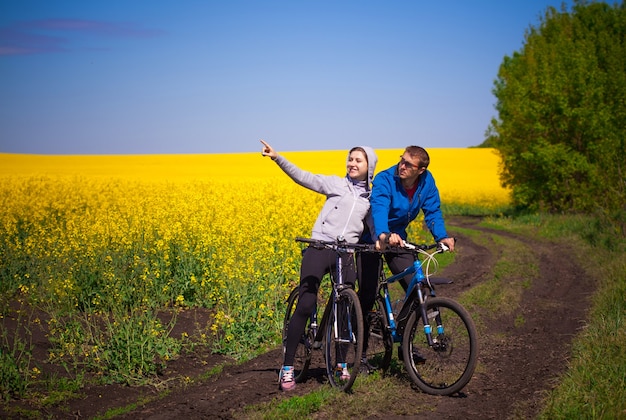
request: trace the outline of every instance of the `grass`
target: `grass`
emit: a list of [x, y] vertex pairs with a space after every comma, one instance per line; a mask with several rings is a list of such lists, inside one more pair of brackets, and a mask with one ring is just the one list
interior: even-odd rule
[[246, 407], [244, 417], [248, 419], [324, 418], [365, 418], [378, 415], [383, 411], [389, 416], [401, 416], [410, 414], [405, 411], [400, 402], [406, 399], [409, 391], [414, 406], [429, 410], [428, 396], [407, 389], [409, 379], [404, 375], [402, 366], [394, 359], [388, 375], [383, 376], [379, 373], [358, 377], [353, 387], [352, 392], [348, 394], [329, 387], [321, 387], [307, 394]]
[[312, 413], [318, 412], [321, 408], [323, 404], [330, 402], [338, 396], [339, 391], [329, 387], [327, 388], [321, 388], [317, 391], [301, 396], [297, 396], [281, 401], [274, 401], [270, 403], [260, 405], [257, 407], [249, 407], [246, 411], [246, 416], [250, 419], [281, 419], [306, 418]]

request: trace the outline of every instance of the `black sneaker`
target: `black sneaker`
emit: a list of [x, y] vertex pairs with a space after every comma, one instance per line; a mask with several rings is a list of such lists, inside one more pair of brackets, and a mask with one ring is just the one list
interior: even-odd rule
[[426, 362], [426, 358], [422, 355], [421, 354], [417, 349], [413, 349], [412, 355], [414, 364], [416, 365], [420, 365], [425, 363]]
[[[423, 356], [421, 354], [416, 348], [413, 348], [412, 353], [413, 361], [416, 365], [419, 364], [423, 364], [426, 362], [426, 358]], [[398, 346], [398, 359], [403, 362], [403, 353], [402, 346]]]
[[359, 370], [360, 374], [367, 375], [372, 372], [376, 370], [375, 369], [368, 361], [365, 357], [361, 359]]

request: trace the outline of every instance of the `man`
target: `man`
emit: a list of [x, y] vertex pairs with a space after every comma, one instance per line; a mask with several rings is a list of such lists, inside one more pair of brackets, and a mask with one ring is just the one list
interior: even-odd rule
[[[377, 248], [384, 251], [387, 246], [401, 246], [403, 241], [407, 239], [407, 227], [418, 215], [421, 210], [424, 215], [424, 221], [436, 242], [442, 242], [454, 251], [454, 239], [448, 237], [440, 207], [440, 197], [433, 176], [427, 169], [430, 159], [426, 150], [418, 146], [408, 146], [402, 155], [399, 163], [390, 168], [379, 173], [373, 180], [372, 194], [370, 199], [373, 224], [373, 231], [363, 235], [363, 242], [376, 243]], [[365, 253], [360, 255], [360, 289], [359, 294], [364, 315], [368, 314], [374, 305], [378, 276], [379, 259], [377, 255]], [[396, 274], [413, 264], [413, 257], [411, 253], [385, 253], [384, 257], [392, 273]], [[408, 285], [407, 279], [401, 279], [400, 283], [406, 291]]]

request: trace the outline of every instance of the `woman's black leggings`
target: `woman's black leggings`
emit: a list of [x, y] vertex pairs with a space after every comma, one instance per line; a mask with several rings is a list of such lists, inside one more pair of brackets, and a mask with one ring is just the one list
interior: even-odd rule
[[[330, 272], [335, 273], [337, 255], [336, 251], [325, 249], [319, 249], [309, 246], [303, 253], [300, 276], [300, 286], [298, 302], [290, 321], [287, 335], [286, 346], [283, 365], [291, 367], [294, 363], [295, 352], [300, 339], [303, 333], [307, 320], [311, 315], [316, 306], [318, 290], [322, 279], [324, 275]], [[342, 257], [342, 275], [344, 283], [350, 284], [354, 287], [356, 277], [356, 273], [354, 265], [354, 259], [352, 254], [344, 254]]]

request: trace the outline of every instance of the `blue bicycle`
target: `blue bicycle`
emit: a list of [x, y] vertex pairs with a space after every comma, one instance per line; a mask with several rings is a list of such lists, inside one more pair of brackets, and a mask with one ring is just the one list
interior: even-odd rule
[[[402, 272], [387, 278], [383, 269], [382, 252], [380, 257], [378, 291], [374, 308], [368, 316], [369, 326], [368, 364], [384, 371], [390, 366], [394, 343], [401, 343], [398, 353], [412, 381], [425, 393], [437, 395], [450, 395], [459, 391], [470, 381], [477, 363], [478, 349], [476, 328], [469, 313], [457, 302], [449, 298], [437, 297], [435, 293], [435, 284], [452, 283], [448, 279], [430, 277], [431, 271], [436, 271], [438, 264], [435, 255], [448, 250], [444, 244], [420, 245], [405, 242], [403, 247], [388, 249], [384, 252], [411, 252], [414, 257], [414, 263]], [[393, 308], [388, 285], [406, 276], [412, 276], [403, 300], [399, 308]], [[372, 252], [371, 249], [358, 252]], [[435, 252], [426, 252], [436, 248]]]

